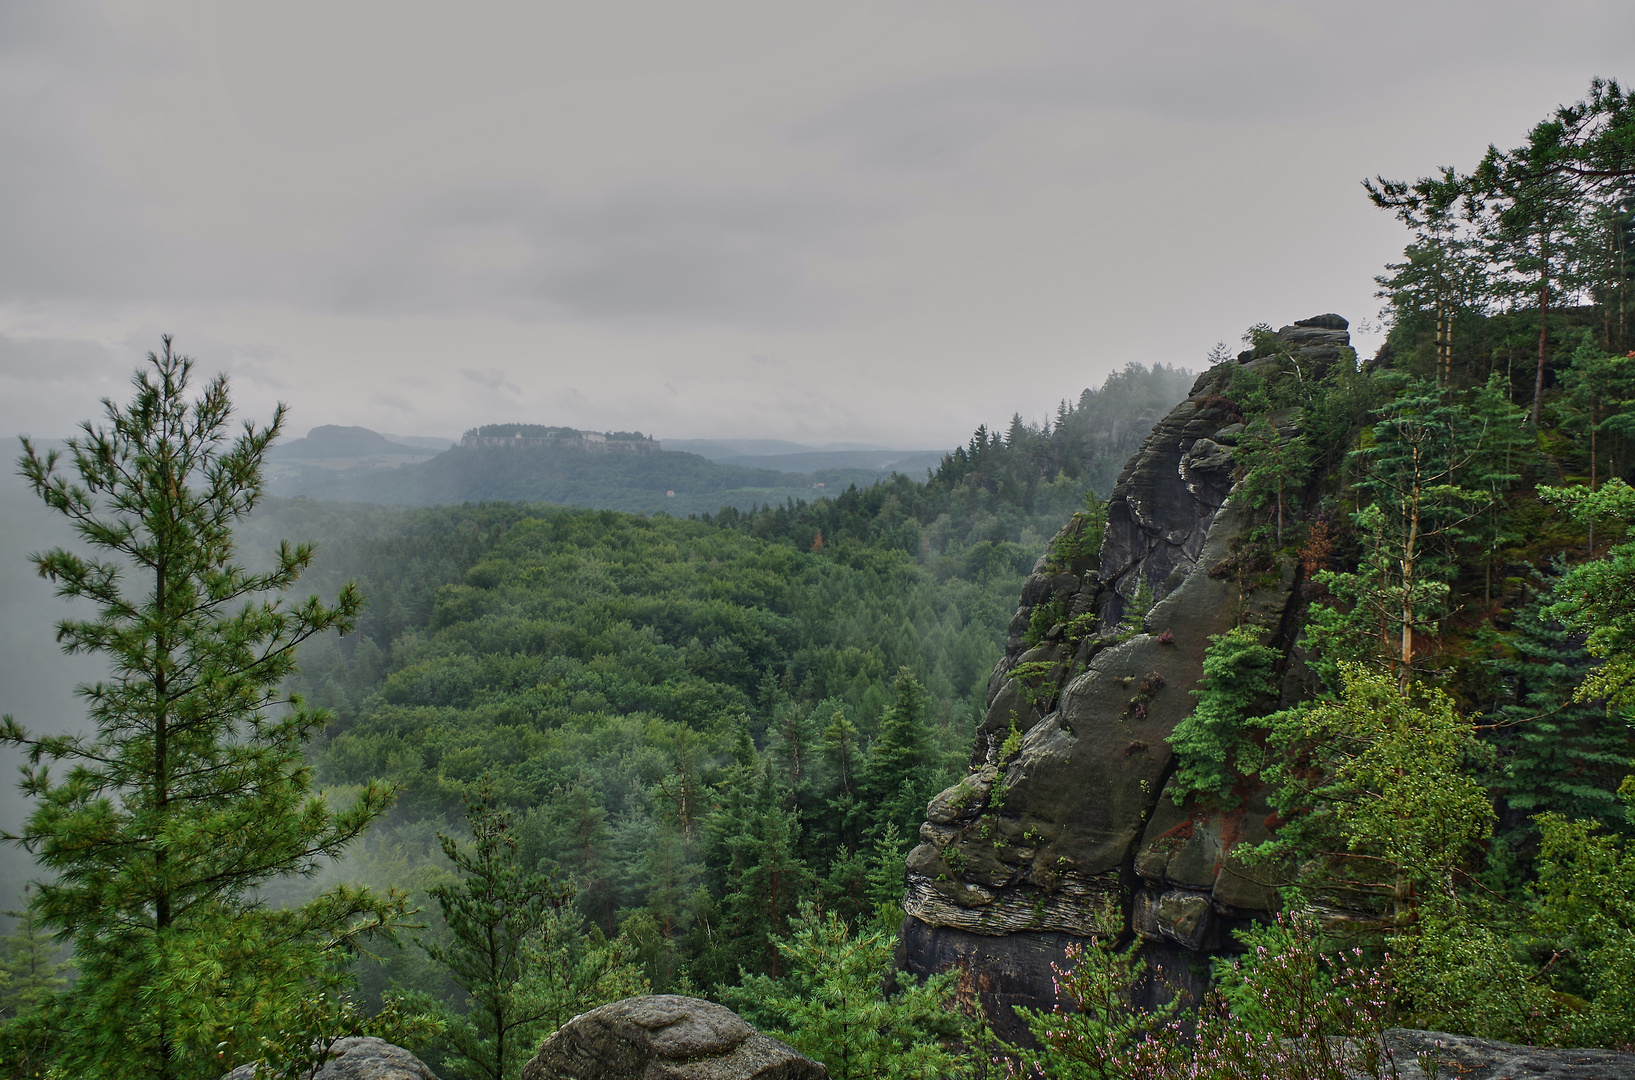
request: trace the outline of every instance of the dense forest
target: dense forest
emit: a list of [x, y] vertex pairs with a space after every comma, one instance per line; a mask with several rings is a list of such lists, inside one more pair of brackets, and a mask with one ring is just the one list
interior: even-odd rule
[[[962, 776], [1023, 577], [1035, 563], [1091, 559], [1116, 473], [1154, 423], [1193, 387], [1191, 372], [1131, 365], [1039, 424], [980, 429], [923, 480], [900, 476], [828, 497], [645, 515], [541, 503], [507, 488], [448, 488], [460, 504], [403, 509], [264, 497], [257, 468], [281, 421], [226, 440], [226, 383], [189, 397], [189, 365], [166, 350], [139, 374], [135, 400], [59, 459], [26, 445], [23, 476], [99, 556], [41, 552], [38, 567], [86, 611], [61, 640], [115, 658], [110, 682], [87, 691], [96, 737], [36, 737], [8, 718], [0, 737], [34, 755], [24, 786], [38, 805], [23, 834], [41, 872], [4, 947], [4, 1061], [14, 1075], [216, 1076], [245, 1061], [299, 1076], [315, 1043], [366, 1030], [410, 1046], [445, 1077], [515, 1077], [544, 1034], [589, 1005], [652, 990], [718, 999], [844, 1076], [1338, 1076], [1382, 1063], [1334, 1060], [1324, 1035], [1373, 1035], [1390, 1023], [1559, 1045], [1635, 1046], [1635, 797], [1631, 753], [1635, 362], [1625, 247], [1635, 224], [1635, 100], [1597, 81], [1589, 99], [1554, 113], [1518, 148], [1414, 182], [1373, 181], [1367, 193], [1412, 231], [1404, 259], [1379, 277], [1391, 332], [1378, 357], [1308, 371], [1266, 325], [1250, 327], [1215, 407], [1236, 417], [1234, 493], [1257, 523], [1219, 570], [1249, 585], [1288, 562], [1303, 567], [1313, 698], [1274, 712], [1266, 657], [1244, 636], [1220, 635], [1195, 713], [1172, 737], [1191, 793], [1226, 802], [1250, 774], [1276, 781], [1280, 830], [1262, 857], [1292, 870], [1282, 915], [1217, 960], [1214, 996], [1143, 1013], [1127, 1005], [1143, 964], [1116, 920], [1062, 961], [1059, 1010], [1031, 1017], [1032, 1045], [1002, 1045], [947, 975], [919, 984], [894, 973], [905, 857], [932, 797]], [[1140, 633], [1139, 613], [1117, 625], [1036, 616], [1026, 637]], [[285, 546], [262, 574], [240, 564], [289, 535], [320, 546]], [[120, 578], [131, 565], [159, 572], [151, 596]], [[295, 582], [332, 600], [275, 604]]]

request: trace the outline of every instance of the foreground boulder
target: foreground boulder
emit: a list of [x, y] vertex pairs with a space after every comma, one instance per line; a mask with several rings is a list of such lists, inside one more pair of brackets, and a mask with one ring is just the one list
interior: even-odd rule
[[[331, 1046], [325, 1063], [311, 1076], [310, 1080], [439, 1080], [430, 1070], [410, 1052], [378, 1038], [370, 1037], [349, 1037], [338, 1040]], [[250, 1063], [230, 1071], [222, 1080], [264, 1080], [272, 1075]]]
[[535, 1058], [522, 1068], [521, 1080], [787, 1080], [826, 1080], [827, 1069], [786, 1045], [763, 1034], [724, 1006], [700, 999], [674, 995], [655, 995], [626, 999], [594, 1009], [571, 1020], [545, 1041]]
[[1430, 1074], [1421, 1065], [1430, 1064], [1435, 1075], [1463, 1080], [1544, 1080], [1549, 1077], [1564, 1080], [1627, 1080], [1635, 1075], [1635, 1053], [1596, 1049], [1540, 1048], [1435, 1032], [1391, 1028], [1384, 1035], [1384, 1044], [1391, 1054], [1401, 1080], [1426, 1080]]

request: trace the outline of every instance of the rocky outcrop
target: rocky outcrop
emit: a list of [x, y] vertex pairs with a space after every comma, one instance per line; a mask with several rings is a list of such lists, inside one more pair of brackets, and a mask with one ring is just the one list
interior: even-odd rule
[[[1299, 570], [1294, 562], [1243, 567], [1234, 546], [1253, 522], [1233, 500], [1234, 442], [1244, 422], [1225, 392], [1240, 367], [1273, 377], [1293, 362], [1307, 378], [1320, 374], [1348, 345], [1345, 319], [1327, 314], [1282, 328], [1277, 358], [1246, 353], [1201, 375], [1188, 398], [1160, 420], [1118, 477], [1097, 558], [1080, 557], [1082, 517], [1065, 527], [1025, 583], [1004, 656], [994, 671], [968, 777], [933, 800], [907, 867], [906, 966], [919, 974], [960, 967], [967, 992], [978, 995], [1002, 1031], [1019, 1033], [1009, 1006], [1052, 1004], [1049, 964], [1070, 938], [1092, 934], [1097, 904], [1117, 903], [1166, 983], [1197, 990], [1197, 954], [1231, 944], [1230, 930], [1266, 913], [1275, 900], [1272, 881], [1243, 865], [1234, 852], [1268, 836], [1264, 794], [1250, 790], [1226, 813], [1174, 802], [1165, 789], [1175, 765], [1167, 737], [1192, 708], [1208, 638], [1243, 623], [1287, 655], [1286, 694], [1303, 693], [1291, 619], [1298, 602]], [[1298, 409], [1270, 417], [1285, 439], [1301, 429]]]
[[826, 1068], [760, 1032], [724, 1006], [696, 998], [671, 995], [656, 995], [620, 1000], [575, 1017], [547, 1039], [535, 1057], [522, 1069], [521, 1080], [748, 1080], [822, 1080], [828, 1076]]
[[1635, 1075], [1635, 1053], [1596, 1049], [1540, 1048], [1435, 1032], [1391, 1028], [1382, 1038], [1401, 1080], [1427, 1080], [1432, 1075], [1463, 1080], [1544, 1080], [1549, 1077], [1564, 1080], [1627, 1080]]
[[[410, 1052], [378, 1038], [370, 1037], [349, 1037], [338, 1040], [330, 1047], [324, 1063], [311, 1075], [310, 1080], [437, 1080], [436, 1076]], [[224, 1076], [222, 1080], [268, 1080], [273, 1074], [249, 1064], [238, 1067]]]

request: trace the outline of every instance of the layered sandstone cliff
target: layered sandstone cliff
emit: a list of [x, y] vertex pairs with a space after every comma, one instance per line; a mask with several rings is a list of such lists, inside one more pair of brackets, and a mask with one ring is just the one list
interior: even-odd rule
[[[1283, 652], [1283, 696], [1290, 701], [1306, 692], [1294, 627], [1301, 573], [1293, 559], [1243, 575], [1234, 565], [1235, 544], [1249, 525], [1247, 512], [1233, 504], [1234, 438], [1243, 426], [1225, 393], [1238, 366], [1255, 364], [1271, 374], [1288, 361], [1247, 355], [1203, 373], [1189, 397], [1158, 423], [1119, 476], [1097, 556], [1078, 556], [1083, 518], [1068, 524], [1024, 585], [1004, 659], [995, 669], [968, 776], [933, 800], [907, 868], [906, 966], [919, 974], [960, 967], [966, 991], [977, 994], [1002, 1029], [1017, 1030], [1010, 1006], [1053, 1004], [1050, 964], [1072, 939], [1093, 934], [1097, 904], [1114, 902], [1168, 983], [1197, 989], [1203, 955], [1231, 944], [1230, 929], [1267, 913], [1277, 898], [1265, 871], [1246, 867], [1234, 852], [1268, 836], [1264, 792], [1249, 790], [1230, 812], [1209, 811], [1190, 801], [1177, 806], [1165, 789], [1176, 763], [1166, 738], [1193, 707], [1208, 638], [1241, 624], [1259, 628], [1263, 642]], [[1345, 319], [1327, 314], [1279, 330], [1283, 349], [1309, 378], [1350, 350]], [[1300, 413], [1290, 409], [1271, 418], [1286, 439], [1299, 431]]]

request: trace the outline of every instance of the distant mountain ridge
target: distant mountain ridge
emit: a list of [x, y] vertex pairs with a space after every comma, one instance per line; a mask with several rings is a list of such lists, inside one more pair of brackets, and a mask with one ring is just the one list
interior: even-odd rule
[[409, 455], [416, 457], [429, 457], [441, 451], [425, 446], [396, 441], [370, 429], [354, 426], [322, 425], [311, 429], [304, 438], [273, 444], [267, 455], [271, 460], [309, 458], [335, 459]]
[[[821, 445], [805, 444], [779, 439], [756, 439], [719, 438], [715, 439], [664, 439], [665, 448], [699, 454], [712, 460], [743, 457], [779, 456], [816, 453], [865, 452], [892, 455], [934, 452], [865, 442], [829, 442]], [[939, 454], [947, 451], [937, 450]]]

